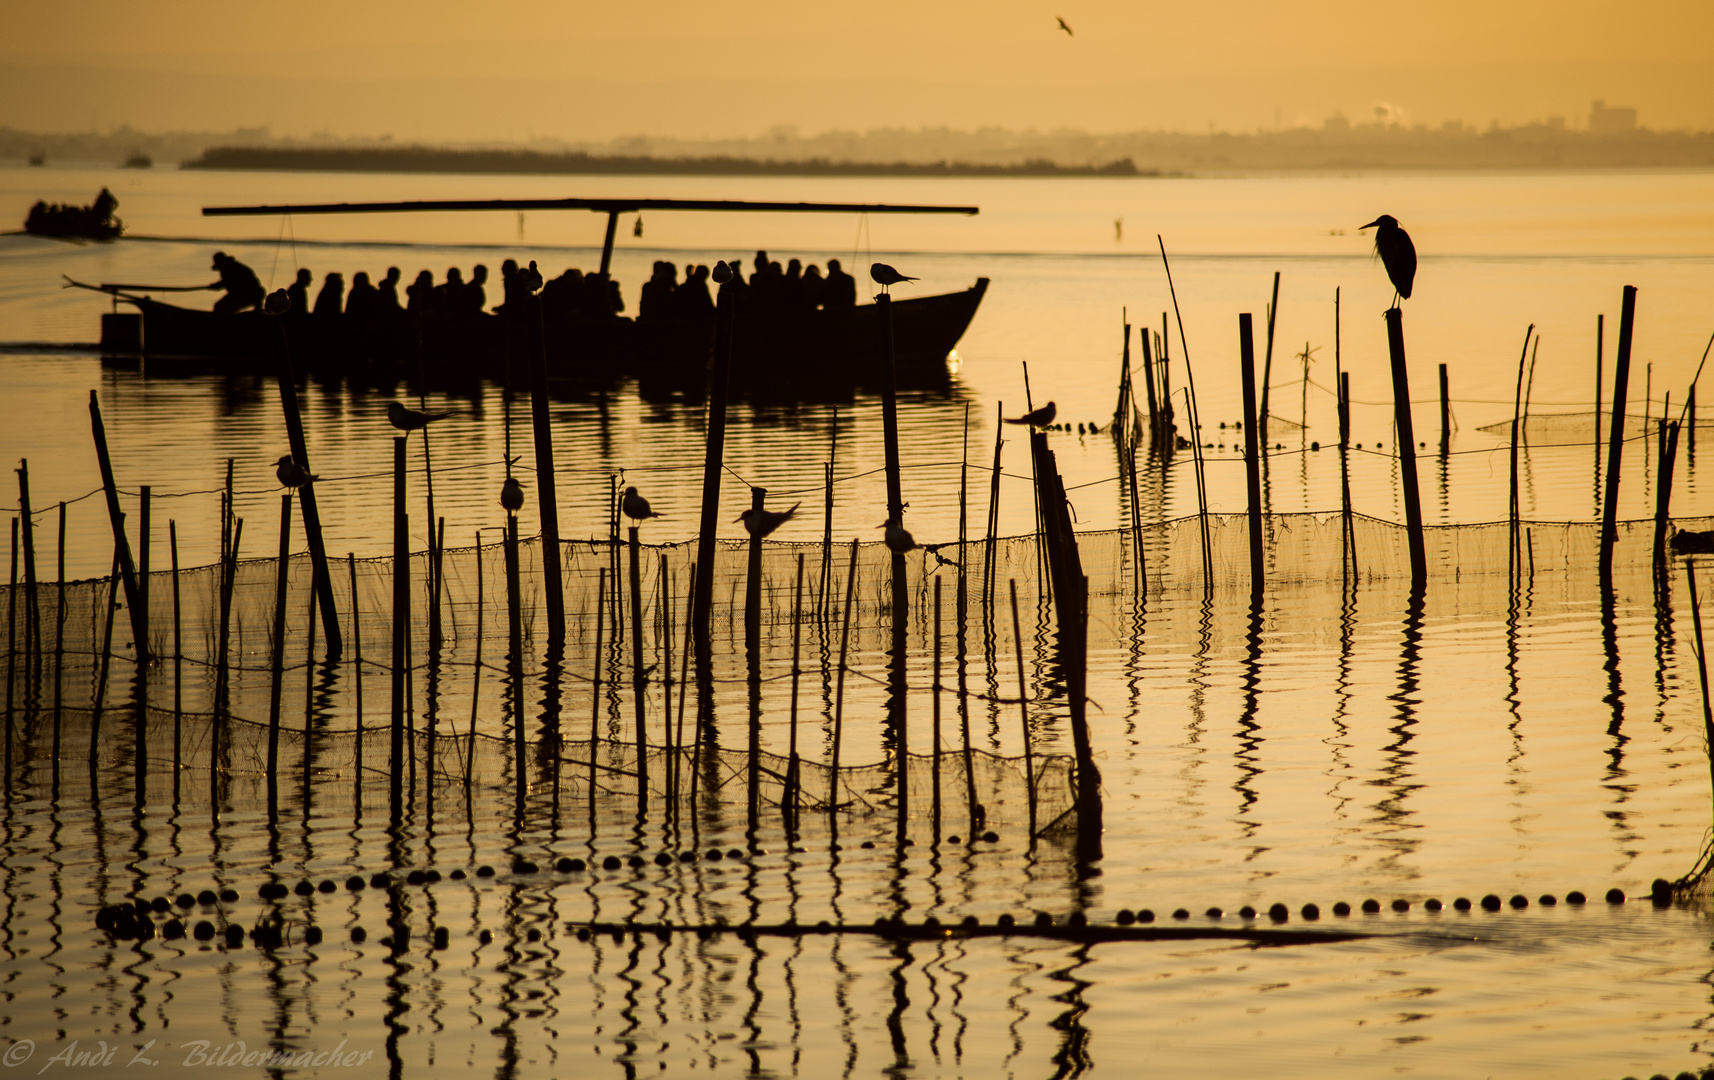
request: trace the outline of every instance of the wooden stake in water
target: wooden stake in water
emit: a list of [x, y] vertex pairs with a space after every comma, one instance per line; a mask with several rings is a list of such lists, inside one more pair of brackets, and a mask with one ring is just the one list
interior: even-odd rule
[[545, 339], [538, 360], [528, 363], [531, 379], [531, 410], [542, 546], [540, 569], [548, 620], [548, 636], [550, 650], [564, 644], [565, 623], [555, 463], [550, 417]]
[[1270, 418], [1269, 397], [1271, 381], [1271, 362], [1274, 345], [1280, 278], [1280, 272], [1276, 271], [1273, 278], [1272, 295], [1267, 309], [1266, 346], [1257, 422], [1259, 426], [1259, 441], [1265, 449], [1267, 442], [1268, 423]]
[[135, 569], [129, 543], [127, 539], [103, 423], [95, 390], [90, 390], [89, 402], [92, 428], [119, 567], [125, 592], [127, 605], [130, 609], [139, 662], [146, 658], [147, 644], [145, 632], [139, 621], [142, 615]]
[[850, 550], [836, 681], [834, 720], [831, 747], [828, 806], [830, 816], [837, 813], [839, 802], [838, 796], [844, 691], [851, 623], [852, 606], [857, 570], [858, 540], [853, 539]]
[[[1245, 459], [1252, 605], [1259, 603], [1264, 591], [1264, 569], [1260, 461], [1261, 451], [1255, 380], [1252, 322], [1250, 313], [1241, 313], [1239, 317], [1240, 369], [1245, 435]], [[1269, 338], [1271, 343], [1272, 329], [1270, 316]], [[1277, 295], [1278, 276], [1276, 272], [1275, 286]]]
[[[67, 504], [63, 501], [59, 504], [58, 527], [54, 686], [52, 729], [52, 750], [53, 796], [57, 798], [62, 732], [64, 645], [64, 633], [67, 614], [66, 581], [66, 542]], [[180, 708], [178, 663], [175, 658], [175, 717]], [[179, 650], [177, 631], [177, 581], [175, 568], [175, 653]], [[175, 740], [179, 737], [175, 719]], [[176, 568], [176, 539], [175, 535], [174, 554]], [[175, 807], [177, 800], [177, 791], [175, 778]], [[175, 741], [175, 761], [177, 757]]]
[[1025, 775], [1029, 820], [1029, 846], [1034, 847], [1037, 831], [1037, 796], [1033, 766], [1033, 738], [1028, 711], [1029, 695], [1023, 653], [1015, 580], [1011, 580], [1009, 584], [1016, 660], [1018, 673], [1020, 714], [1025, 768]]
[[1394, 306], [1385, 313], [1387, 325], [1393, 384], [1398, 453], [1411, 563], [1412, 589], [1419, 590], [1426, 586], [1427, 564], [1419, 488], [1417, 477], [1416, 444], [1411, 411], [1408, 376], [1402, 324], [1402, 309]]
[[1714, 781], [1714, 707], [1711, 707], [1703, 629], [1700, 614], [1699, 596], [1694, 575], [1694, 560], [1686, 560], [1686, 567], [1688, 589], [1690, 596], [1695, 637], [1695, 653], [1697, 664], [1709, 758], [1711, 781]]
[[1667, 536], [1670, 525], [1669, 511], [1675, 461], [1680, 431], [1680, 421], [1671, 421], [1662, 426], [1660, 456], [1654, 538], [1654, 562], [1657, 572], [1663, 570], [1668, 564]]
[[697, 584], [691, 619], [697, 635], [699, 671], [709, 661], [711, 645], [710, 620], [719, 511], [719, 496], [722, 470], [733, 331], [738, 294], [734, 282], [721, 284], [718, 291], [714, 348], [709, 372], [706, 441], [697, 559]]
[[1187, 399], [1198, 503], [1198, 515], [1204, 588], [1211, 589], [1213, 585], [1213, 563], [1205, 472], [1200, 420], [1192, 366], [1188, 352], [1187, 340], [1164, 244], [1164, 239], [1157, 235], [1180, 336], [1186, 379]]
[[596, 602], [597, 619], [591, 683], [591, 721], [589, 747], [588, 808], [590, 835], [593, 843], [596, 830], [596, 775], [599, 741], [599, 727], [603, 656], [602, 652], [606, 597], [607, 567], [600, 567], [598, 571], [598, 588]]
[[1527, 328], [1518, 366], [1513, 415], [1510, 432], [1509, 464], [1508, 543], [1508, 584], [1515, 582], [1520, 553], [1519, 540], [1520, 503], [1519, 484], [1519, 461], [1520, 427], [1523, 420], [1525, 367], [1534, 330], [1533, 323]]
[[520, 572], [519, 565], [518, 530], [516, 514], [508, 513], [507, 519], [504, 551], [508, 609], [508, 674], [510, 709], [512, 716], [514, 744], [514, 809], [521, 818], [527, 780], [526, 769], [526, 723], [522, 649]]
[[804, 555], [800, 552], [797, 558], [797, 573], [794, 591], [791, 682], [789, 721], [788, 763], [784, 804], [785, 810], [785, 827], [789, 840], [797, 834], [798, 788], [800, 774], [800, 763], [798, 745], [798, 717], [802, 616], [802, 598], [804, 567]]
[[[364, 662], [361, 631], [361, 604], [354, 553], [348, 551], [347, 562], [350, 591], [353, 653], [354, 757], [354, 818], [361, 818], [363, 806], [364, 739], [365, 732], [363, 678]], [[479, 684], [481, 611], [480, 588], [479, 584], [477, 656], [474, 668]], [[477, 686], [473, 685], [472, 695], [474, 712]], [[480, 583], [480, 555], [478, 555], [478, 574]]]
[[281, 497], [281, 512], [278, 554], [276, 566], [276, 584], [270, 655], [270, 687], [266, 775], [270, 818], [277, 812], [278, 758], [286, 624], [286, 613], [292, 497], [289, 492]]
[[1600, 503], [1602, 471], [1602, 427], [1603, 415], [1602, 408], [1604, 388], [1603, 379], [1604, 314], [1597, 314], [1597, 341], [1595, 363], [1594, 463], [1595, 499], [1595, 510], [1598, 515], [1601, 511]]
[[5, 777], [8, 795], [12, 789], [12, 761], [14, 734], [14, 717], [18, 643], [17, 626], [17, 597], [19, 527], [19, 518], [15, 516], [11, 519], [10, 576], [8, 594], [8, 656], [5, 725]]
[[942, 804], [941, 783], [942, 734], [941, 729], [941, 667], [942, 633], [941, 604], [942, 578], [937, 574], [935, 578], [931, 691], [932, 709], [932, 741], [931, 745], [932, 775], [931, 820], [933, 841], [937, 845], [940, 841]]
[[1451, 432], [1449, 386], [1447, 365], [1443, 363], [1438, 365], [1440, 396], [1440, 452], [1443, 457], [1449, 455]]
[[[313, 572], [313, 587], [316, 591], [323, 617], [323, 626], [327, 660], [336, 662], [342, 651], [341, 633], [333, 596], [331, 579], [313, 483], [307, 483], [297, 490]], [[293, 462], [307, 475], [312, 471], [296, 391], [296, 383], [285, 325], [282, 321], [280, 361], [275, 374]]]
[[404, 806], [403, 784], [408, 765], [406, 756], [405, 719], [408, 692], [406, 643], [410, 632], [410, 580], [408, 508], [407, 499], [406, 438], [395, 437], [394, 442], [394, 523], [393, 550], [391, 723], [390, 784], [390, 807], [394, 826], [402, 822]]
[[[180, 572], [175, 520], [169, 519], [169, 546], [172, 580], [173, 646], [173, 760], [174, 764], [173, 805], [178, 806], [180, 790], [180, 771], [182, 767], [182, 606]], [[59, 661], [59, 633], [56, 633], [56, 711], [58, 706]], [[63, 536], [61, 550], [61, 567], [62, 593], [60, 617], [61, 629], [63, 633]]]
[[643, 642], [642, 602], [640, 583], [640, 549], [638, 527], [634, 524], [628, 528], [629, 565], [631, 601], [633, 690], [637, 760], [638, 812], [639, 822], [647, 816], [648, 804], [648, 741], [645, 716], [647, 673], [643, 661]]
[[[20, 514], [24, 585], [25, 583], [24, 646], [26, 661], [26, 681], [34, 685], [41, 650], [39, 601], [34, 551], [34, 522], [29, 490], [29, 473], [27, 459], [21, 459], [17, 472], [20, 492]], [[146, 655], [146, 642], [139, 652], [139, 656]]]
[[1616, 523], [1624, 438], [1627, 387], [1630, 368], [1637, 290], [1632, 286], [1624, 286], [1620, 330], [1615, 362], [1612, 416], [1605, 490], [1602, 508], [1602, 523], [1599, 571], [1603, 587], [1611, 585], [1613, 548], [1618, 538]]

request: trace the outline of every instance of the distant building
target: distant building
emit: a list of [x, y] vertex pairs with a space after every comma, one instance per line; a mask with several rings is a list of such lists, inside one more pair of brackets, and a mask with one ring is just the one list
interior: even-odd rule
[[1637, 128], [1637, 110], [1632, 107], [1608, 107], [1603, 100], [1594, 100], [1589, 119], [1589, 128], [1592, 133], [1611, 134], [1634, 132]]

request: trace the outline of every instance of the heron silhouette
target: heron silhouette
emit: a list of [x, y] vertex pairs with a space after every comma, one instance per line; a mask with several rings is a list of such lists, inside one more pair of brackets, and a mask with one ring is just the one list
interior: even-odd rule
[[1384, 214], [1361, 228], [1376, 228], [1375, 249], [1396, 291], [1392, 307], [1399, 307], [1399, 299], [1410, 299], [1417, 263], [1416, 251], [1410, 236], [1400, 227], [1396, 218]]

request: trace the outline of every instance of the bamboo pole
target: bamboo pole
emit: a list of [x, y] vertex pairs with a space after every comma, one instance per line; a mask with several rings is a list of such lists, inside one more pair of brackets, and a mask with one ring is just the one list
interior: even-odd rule
[[931, 693], [931, 760], [932, 764], [931, 819], [932, 840], [937, 846], [940, 842], [942, 809], [941, 770], [942, 745], [941, 694], [942, 613], [941, 608], [942, 579], [938, 573], [935, 577]]
[[286, 623], [286, 613], [292, 497], [289, 492], [281, 496], [281, 511], [270, 659], [270, 688], [266, 774], [270, 818], [277, 812], [278, 761]]
[[1519, 481], [1519, 456], [1520, 430], [1524, 409], [1525, 367], [1534, 330], [1533, 322], [1527, 329], [1519, 359], [1514, 402], [1514, 411], [1510, 431], [1509, 462], [1508, 542], [1508, 587], [1515, 581], [1520, 556], [1519, 541], [1520, 502]]
[[[1252, 605], [1259, 604], [1264, 591], [1264, 570], [1260, 462], [1261, 423], [1258, 419], [1255, 381], [1252, 315], [1243, 312], [1239, 317], [1240, 367], [1245, 433], [1245, 459]], [[1272, 319], [1270, 314], [1269, 339], [1272, 343]], [[1275, 285], [1277, 297], [1278, 274], [1276, 272]]]
[[1213, 568], [1207, 493], [1199, 411], [1187, 341], [1163, 239], [1157, 235], [1180, 336], [1186, 377], [1187, 400], [1198, 504], [1198, 514], [1204, 589], [1212, 588]]
[[10, 574], [8, 593], [8, 629], [6, 706], [5, 713], [5, 747], [4, 751], [6, 792], [8, 798], [13, 789], [12, 766], [15, 721], [14, 717], [17, 668], [17, 586], [19, 559], [19, 518], [15, 516], [11, 519]]
[[1262, 380], [1260, 390], [1260, 404], [1257, 419], [1259, 426], [1259, 442], [1265, 450], [1267, 443], [1267, 434], [1270, 412], [1271, 362], [1275, 339], [1276, 319], [1280, 280], [1280, 272], [1276, 271], [1273, 276], [1272, 295], [1266, 313], [1266, 347]]
[[1633, 286], [1624, 286], [1619, 337], [1615, 361], [1612, 419], [1610, 426], [1608, 462], [1602, 512], [1602, 523], [1599, 571], [1603, 587], [1611, 586], [1613, 548], [1618, 538], [1616, 523], [1624, 438], [1626, 398], [1630, 368], [1637, 289]]
[[785, 827], [789, 839], [795, 838], [797, 832], [798, 792], [800, 765], [798, 742], [798, 719], [802, 621], [802, 595], [804, 571], [804, 557], [801, 551], [797, 558], [797, 571], [794, 591], [791, 682], [789, 714], [788, 766], [785, 799]]
[[1594, 430], [1594, 470], [1596, 513], [1601, 513], [1602, 447], [1602, 408], [1604, 388], [1603, 381], [1604, 314], [1597, 314], [1597, 338], [1595, 362], [1595, 407]]
[[1033, 742], [1028, 709], [1029, 698], [1016, 593], [1015, 579], [1009, 582], [1016, 658], [1018, 672], [1020, 716], [1025, 768], [1025, 779], [1029, 819], [1029, 842], [1032, 850], [1035, 844], [1037, 831], [1037, 796], [1033, 763]]
[[1394, 408], [1401, 482], [1409, 544], [1413, 590], [1419, 590], [1426, 586], [1427, 564], [1419, 488], [1417, 477], [1416, 444], [1412, 420], [1407, 366], [1402, 325], [1402, 309], [1395, 307], [1387, 310], [1386, 315], [1394, 394]]
[[1446, 364], [1442, 363], [1438, 365], [1440, 397], [1440, 452], [1443, 458], [1449, 454], [1451, 434], [1448, 368]]
[[[57, 799], [59, 764], [61, 752], [63, 705], [64, 631], [67, 614], [66, 585], [66, 544], [67, 504], [62, 501], [59, 505], [58, 526], [55, 648], [54, 693], [52, 725], [52, 754], [53, 792]], [[180, 708], [178, 660], [175, 656], [175, 717]], [[177, 624], [178, 585], [175, 568], [175, 628]], [[175, 719], [175, 760], [177, 760], [177, 723]], [[175, 629], [175, 654], [180, 650]], [[176, 561], [176, 533], [174, 543], [174, 557]], [[178, 797], [175, 778], [175, 804]]]
[[[361, 629], [361, 606], [354, 552], [347, 552], [347, 564], [350, 592], [353, 654], [352, 665], [354, 686], [353, 691], [354, 719], [354, 817], [361, 817], [363, 807], [362, 794], [363, 785], [365, 728], [363, 680], [364, 662]], [[480, 661], [480, 590], [479, 586], [477, 654], [475, 669], [479, 683]], [[472, 685], [473, 713], [476, 706], [476, 686]], [[478, 558], [478, 573], [480, 582], [480, 558]]]
[[597, 617], [593, 669], [591, 681], [591, 718], [588, 769], [588, 812], [591, 844], [594, 840], [596, 827], [596, 775], [599, 740], [600, 695], [602, 668], [602, 651], [606, 598], [607, 566], [598, 568], [598, 587], [596, 607]]
[[830, 815], [836, 815], [839, 803], [838, 792], [841, 753], [844, 690], [850, 634], [852, 607], [857, 569], [858, 541], [853, 539], [850, 550], [836, 681], [834, 720], [831, 747], [828, 808]]
[[96, 391], [90, 390], [89, 402], [92, 429], [119, 566], [128, 606], [131, 614], [134, 635], [141, 642], [138, 655], [140, 661], [146, 653], [146, 642], [141, 628], [136, 621], [141, 615], [135, 569], [124, 526], [124, 517], [119, 505], [118, 494]]
[[691, 618], [696, 634], [699, 670], [705, 669], [710, 660], [712, 644], [710, 623], [717, 533], [719, 522], [719, 499], [726, 425], [726, 410], [738, 292], [736, 283], [729, 281], [721, 285], [718, 291], [715, 338], [709, 375], [707, 423], [700, 523], [698, 535], [696, 590]]
[[[531, 411], [542, 545], [541, 574], [548, 621], [548, 638], [550, 651], [563, 644], [565, 629], [561, 552], [554, 452], [549, 409], [546, 344], [543, 336], [538, 361], [529, 365], [531, 377]], [[542, 300], [538, 296], [535, 303], [539, 306]]]
[[[34, 547], [34, 518], [29, 489], [29, 473], [27, 459], [21, 459], [17, 474], [19, 480], [21, 537], [23, 561], [22, 565], [25, 590], [24, 639], [26, 682], [34, 687], [41, 650], [39, 597]], [[146, 647], [138, 655], [146, 655]]]
[[[341, 633], [333, 596], [331, 578], [312, 479], [298, 489], [300, 509], [313, 569], [313, 588], [317, 591], [322, 617], [327, 660], [336, 661], [342, 652]], [[308, 476], [312, 471], [296, 391], [296, 382], [286, 330], [286, 322], [280, 322], [282, 346], [276, 379], [293, 462]]]
[[1711, 706], [1704, 637], [1700, 612], [1699, 596], [1694, 575], [1694, 560], [1686, 560], [1686, 568], [1688, 589], [1690, 596], [1695, 638], [1695, 654], [1698, 671], [1711, 777], [1714, 783], [1714, 706]]
[[508, 694], [513, 725], [514, 761], [513, 785], [514, 805], [517, 815], [521, 818], [527, 781], [525, 696], [522, 652], [523, 646], [521, 623], [521, 598], [518, 527], [516, 513], [508, 513], [505, 540], [505, 565], [508, 611]]
[[643, 662], [643, 643], [642, 600], [640, 582], [640, 547], [638, 527], [634, 524], [628, 528], [628, 535], [631, 612], [632, 659], [637, 762], [638, 804], [639, 822], [647, 816], [648, 804], [648, 742], [645, 712], [645, 701], [647, 686], [647, 672]]
[[390, 809], [395, 827], [402, 821], [404, 808], [404, 780], [407, 769], [405, 718], [408, 694], [406, 645], [410, 629], [409, 549], [406, 454], [406, 438], [394, 437], [394, 511], [391, 667], [390, 738]]

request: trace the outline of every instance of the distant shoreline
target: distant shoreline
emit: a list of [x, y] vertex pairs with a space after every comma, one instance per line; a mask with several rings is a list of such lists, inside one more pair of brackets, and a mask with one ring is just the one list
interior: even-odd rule
[[1064, 166], [1041, 158], [1013, 164], [954, 162], [912, 163], [903, 161], [876, 163], [822, 159], [794, 160], [751, 159], [733, 156], [659, 157], [632, 155], [596, 155], [583, 152], [546, 153], [527, 150], [455, 150], [424, 147], [374, 148], [314, 148], [210, 147], [197, 158], [182, 162], [181, 168], [210, 170], [402, 173], [454, 173], [478, 175], [670, 175], [730, 177], [1012, 177], [1035, 178], [1070, 177], [1111, 177], [1134, 178], [1181, 175], [1138, 169], [1129, 157], [1100, 165]]

